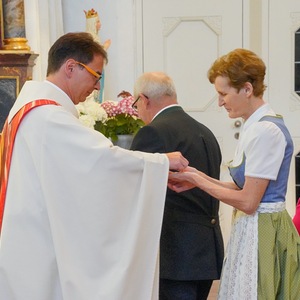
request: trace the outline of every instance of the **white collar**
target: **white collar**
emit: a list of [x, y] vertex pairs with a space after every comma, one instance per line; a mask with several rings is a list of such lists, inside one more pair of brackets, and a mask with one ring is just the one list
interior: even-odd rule
[[156, 113], [154, 117], [153, 117], [151, 121], [152, 121], [161, 113], [165, 110], [171, 107], [181, 106], [178, 104], [172, 104], [170, 105], [169, 105], [165, 107]]
[[272, 109], [268, 103], [266, 103], [261, 106], [245, 121], [244, 125], [244, 129], [246, 129], [254, 123], [259, 121], [263, 116], [268, 115], [276, 115], [274, 111]]

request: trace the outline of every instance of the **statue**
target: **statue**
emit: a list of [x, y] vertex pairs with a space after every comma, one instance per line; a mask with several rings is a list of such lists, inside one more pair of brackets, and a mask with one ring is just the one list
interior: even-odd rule
[[[96, 41], [103, 46], [103, 48], [107, 51], [111, 44], [111, 40], [110, 39], [106, 40], [102, 45], [98, 32], [99, 33], [102, 24], [101, 23], [98, 13], [92, 8], [91, 10], [85, 11], [86, 21], [86, 32], [90, 33], [93, 37], [95, 41]], [[103, 67], [102, 77], [100, 81], [100, 91], [98, 94], [95, 90], [94, 95], [94, 97], [96, 101], [100, 102], [100, 103], [104, 101], [104, 74], [105, 72]]]

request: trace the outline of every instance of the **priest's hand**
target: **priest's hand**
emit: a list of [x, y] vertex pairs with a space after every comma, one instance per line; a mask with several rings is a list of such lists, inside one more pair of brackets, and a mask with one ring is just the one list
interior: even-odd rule
[[185, 157], [184, 158], [180, 152], [171, 152], [166, 154], [169, 160], [169, 169], [172, 170], [176, 171], [180, 171], [184, 169], [188, 166], [189, 163], [187, 159]]

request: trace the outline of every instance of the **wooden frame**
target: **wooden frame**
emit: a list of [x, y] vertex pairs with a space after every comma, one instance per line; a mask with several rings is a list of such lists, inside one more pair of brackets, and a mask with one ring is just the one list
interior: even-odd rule
[[3, 10], [2, 0], [0, 0], [0, 48], [1, 50], [3, 45], [4, 31], [4, 25]]
[[0, 132], [2, 131], [5, 121], [18, 95], [19, 91], [19, 76], [0, 76]]

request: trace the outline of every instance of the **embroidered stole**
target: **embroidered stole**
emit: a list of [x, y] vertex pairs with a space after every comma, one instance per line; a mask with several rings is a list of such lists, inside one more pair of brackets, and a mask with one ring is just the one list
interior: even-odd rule
[[40, 99], [28, 103], [19, 110], [13, 118], [9, 124], [8, 121], [8, 117], [5, 123], [2, 133], [0, 136], [0, 233], [1, 231], [2, 223], [4, 211], [6, 194], [7, 187], [10, 167], [13, 149], [14, 142], [17, 131], [20, 124], [25, 115], [32, 109], [39, 106], [44, 105], [52, 104], [53, 105], [60, 105], [54, 101], [44, 99]]

